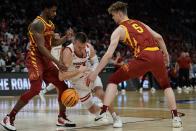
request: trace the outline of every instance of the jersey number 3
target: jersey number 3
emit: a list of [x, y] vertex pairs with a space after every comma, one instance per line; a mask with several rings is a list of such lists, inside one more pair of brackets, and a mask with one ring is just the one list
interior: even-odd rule
[[143, 33], [144, 31], [142, 27], [135, 23], [131, 25], [133, 26], [132, 27], [136, 30], [137, 30], [138, 33]]

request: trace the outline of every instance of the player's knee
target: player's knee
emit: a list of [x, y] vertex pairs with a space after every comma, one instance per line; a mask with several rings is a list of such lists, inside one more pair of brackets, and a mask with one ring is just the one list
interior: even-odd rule
[[95, 87], [94, 91], [95, 89], [95, 97], [96, 95], [99, 99], [103, 99], [104, 95], [104, 92], [102, 87]]

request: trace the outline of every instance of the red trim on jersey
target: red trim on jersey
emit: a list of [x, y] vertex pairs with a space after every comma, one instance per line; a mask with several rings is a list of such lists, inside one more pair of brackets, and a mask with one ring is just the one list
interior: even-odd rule
[[87, 95], [81, 98], [80, 99], [81, 102], [83, 102], [89, 99], [91, 95], [91, 93], [88, 93]]
[[72, 51], [70, 47], [64, 47], [67, 48], [71, 51], [72, 54]]

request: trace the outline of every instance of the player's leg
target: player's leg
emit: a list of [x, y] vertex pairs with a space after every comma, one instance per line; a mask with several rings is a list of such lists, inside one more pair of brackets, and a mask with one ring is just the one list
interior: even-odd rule
[[41, 77], [42, 75], [42, 67], [40, 64], [39, 66], [37, 65], [27, 64], [28, 71], [30, 82], [31, 85], [30, 90], [29, 90], [21, 95], [21, 96], [14, 107], [11, 111], [4, 119], [1, 123], [1, 125], [2, 125], [8, 130], [15, 131], [16, 129], [14, 125], [15, 116], [17, 115], [17, 114], [29, 101], [30, 100], [35, 96], [38, 95], [41, 89], [42, 81]]
[[152, 73], [156, 79], [158, 83], [159, 83], [161, 88], [164, 89], [164, 93], [168, 101], [169, 107], [170, 111], [171, 110], [173, 121], [173, 127], [181, 127], [182, 125], [182, 123], [179, 117], [178, 118], [176, 103], [175, 96], [173, 90], [170, 85], [168, 76], [166, 67], [165, 66], [162, 53], [157, 52], [156, 55], [157, 57], [156, 61], [155, 61], [151, 64], [152, 66], [152, 70], [151, 68]]
[[153, 78], [154, 80], [152, 73], [150, 72], [148, 72], [149, 86], [151, 89], [151, 93], [155, 93], [156, 91], [155, 87], [153, 85], [154, 83]]
[[66, 115], [66, 107], [62, 104], [61, 100], [61, 96], [64, 90], [66, 90], [68, 87], [65, 83], [64, 81], [60, 81], [58, 78], [58, 69], [53, 65], [51, 65], [51, 68], [50, 68], [43, 73], [43, 77], [44, 81], [46, 81], [48, 83], [52, 83], [56, 87], [58, 95], [59, 111], [58, 119], [56, 125], [58, 126], [75, 127], [76, 125], [76, 124], [69, 120]]
[[[120, 117], [114, 110], [113, 105], [113, 101], [112, 104], [108, 107], [108, 111], [109, 111], [113, 119], [113, 127], [117, 128], [121, 128], [122, 126], [122, 121]], [[95, 97], [96, 95], [103, 103], [104, 98], [104, 94], [103, 87], [97, 86], [94, 88]], [[100, 110], [99, 111], [100, 113]]]
[[180, 94], [182, 91], [183, 83], [182, 70], [183, 69], [179, 69], [178, 74], [177, 80], [178, 88], [177, 86], [177, 90]]
[[179, 69], [179, 83], [181, 88], [183, 88], [184, 84], [184, 82], [183, 77], [184, 77], [183, 73], [183, 69]]
[[[91, 91], [89, 90], [90, 91], [85, 90], [87, 91], [82, 90], [78, 90], [78, 93], [83, 97], [80, 97], [80, 100], [81, 104], [85, 106], [92, 115], [93, 113], [96, 117], [99, 113], [101, 108], [96, 104], [95, 103], [93, 100], [93, 95]], [[108, 119], [106, 115], [105, 115], [102, 119], [101, 121], [105, 123], [109, 122], [108, 121]]]
[[108, 108], [108, 107], [113, 101], [115, 97], [117, 90], [117, 86], [120, 82], [125, 81], [129, 79], [138, 77], [142, 75], [148, 71], [150, 66], [149, 67], [149, 62], [147, 60], [139, 59], [133, 59], [135, 60], [131, 60], [128, 64], [124, 64], [123, 66], [110, 76], [108, 84], [106, 90], [104, 98], [104, 104], [100, 113], [100, 116], [96, 118], [99, 119], [101, 119], [103, 113], [104, 116], [104, 114]]
[[189, 69], [185, 69], [185, 81], [186, 83], [185, 84], [187, 88], [187, 91], [190, 91], [191, 90], [190, 86], [191, 88], [190, 84], [191, 86], [190, 81], [190, 73]]
[[[92, 93], [87, 94], [84, 98], [83, 96], [81, 99], [81, 101], [83, 105], [87, 108], [90, 113], [97, 115], [100, 111], [100, 107], [96, 104], [94, 103], [92, 99], [93, 99]], [[90, 98], [87, 98], [88, 97]]]
[[42, 101], [45, 102], [45, 94], [50, 91], [56, 88], [55, 87], [51, 82], [47, 87], [40, 91], [39, 95]]
[[122, 82], [121, 83], [121, 94], [124, 95], [126, 94], [125, 85], [125, 81], [124, 81]]
[[[99, 76], [98, 76], [95, 81], [94, 84], [95, 87], [94, 87], [93, 91], [96, 97], [97, 96], [103, 103], [104, 98], [104, 94], [105, 94], [103, 89], [103, 85], [101, 80]], [[122, 120], [121, 120], [119, 115], [114, 111], [113, 104], [111, 104], [108, 108], [108, 110], [110, 113], [113, 119], [113, 127], [118, 128], [122, 127]]]
[[143, 85], [145, 78], [146, 80], [147, 73], [145, 73], [142, 77], [139, 89], [139, 93], [143, 93]]

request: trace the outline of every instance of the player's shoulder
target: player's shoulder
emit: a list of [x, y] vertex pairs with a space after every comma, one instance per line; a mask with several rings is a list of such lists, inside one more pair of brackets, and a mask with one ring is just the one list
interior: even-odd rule
[[64, 51], [62, 52], [67, 53], [73, 53], [73, 44], [72, 43], [70, 44], [65, 47], [64, 46]]
[[32, 31], [39, 32], [39, 33], [44, 31], [45, 26], [44, 25], [42, 21], [38, 19], [34, 19], [30, 25], [30, 28]]
[[127, 30], [126, 27], [125, 27], [121, 25], [120, 25], [117, 27], [116, 28], [113, 32], [112, 34], [117, 34], [115, 35], [120, 34], [121, 34], [125, 32]]
[[66, 48], [70, 48], [68, 49], [74, 50], [74, 48], [73, 43], [71, 43], [66, 46], [64, 47]]

